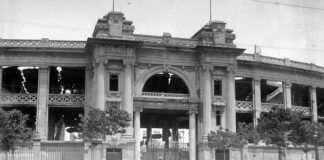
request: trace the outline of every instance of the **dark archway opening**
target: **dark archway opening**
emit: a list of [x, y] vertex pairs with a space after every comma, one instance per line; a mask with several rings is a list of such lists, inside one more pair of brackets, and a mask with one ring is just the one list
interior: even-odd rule
[[168, 93], [172, 93], [189, 94], [189, 91], [187, 86], [183, 80], [178, 76], [175, 74], [163, 72], [156, 74], [149, 78], [146, 82], [143, 88], [143, 92], [157, 92]]
[[[80, 132], [79, 123], [81, 123], [81, 121], [80, 114], [84, 114], [84, 109], [80, 107], [76, 108], [58, 107], [51, 107], [49, 108], [48, 127], [49, 131], [48, 132], [48, 140], [65, 140], [72, 141], [82, 138], [80, 137], [81, 135], [77, 133]], [[74, 133], [76, 134], [71, 134]]]

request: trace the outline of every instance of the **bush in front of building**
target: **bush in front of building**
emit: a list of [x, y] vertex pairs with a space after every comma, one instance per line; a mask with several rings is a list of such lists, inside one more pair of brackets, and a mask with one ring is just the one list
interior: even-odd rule
[[32, 129], [26, 126], [26, 122], [29, 118], [28, 119], [28, 115], [24, 115], [21, 111], [14, 109], [15, 110], [5, 111], [0, 109], [0, 150], [1, 150], [7, 153], [11, 152], [13, 154], [15, 149], [19, 146], [25, 146], [29, 141], [30, 143], [32, 138], [33, 132], [32, 134]]
[[98, 139], [105, 139], [106, 135], [114, 135], [117, 133], [125, 133], [125, 128], [129, 127], [130, 126], [131, 116], [127, 111], [121, 110], [117, 107], [111, 106], [113, 107], [109, 107], [105, 110], [101, 110], [97, 108], [92, 107], [88, 107], [88, 109], [85, 115], [81, 115], [81, 119], [82, 123], [80, 123], [80, 126], [85, 140], [90, 140], [90, 141]]

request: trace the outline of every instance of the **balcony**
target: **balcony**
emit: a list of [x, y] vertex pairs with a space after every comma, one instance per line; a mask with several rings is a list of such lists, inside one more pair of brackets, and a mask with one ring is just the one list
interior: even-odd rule
[[23, 105], [29, 104], [36, 105], [37, 103], [37, 94], [28, 94], [12, 93], [4, 93], [0, 94], [0, 103], [3, 104], [25, 104]]
[[264, 112], [268, 112], [272, 109], [270, 108], [277, 107], [282, 107], [283, 109], [284, 105], [283, 104], [271, 103], [262, 103], [261, 106], [261, 111]]
[[83, 94], [49, 94], [48, 104], [55, 105], [84, 105], [85, 101], [85, 95]]
[[169, 99], [189, 99], [190, 95], [188, 94], [182, 94], [172, 93], [168, 93], [152, 92], [142, 92], [142, 97], [149, 98], [154, 98]]
[[236, 101], [236, 111], [239, 112], [252, 112], [253, 110], [253, 102], [247, 101]]

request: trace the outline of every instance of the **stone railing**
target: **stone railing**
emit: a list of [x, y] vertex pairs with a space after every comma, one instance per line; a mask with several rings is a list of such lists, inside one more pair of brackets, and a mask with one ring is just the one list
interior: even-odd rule
[[249, 112], [253, 111], [253, 102], [245, 101], [236, 101], [236, 112]]
[[142, 97], [154, 98], [158, 98], [173, 99], [189, 99], [190, 95], [188, 94], [183, 94], [171, 93], [167, 93], [151, 92], [142, 92]]
[[268, 112], [274, 107], [284, 107], [284, 105], [283, 104], [269, 103], [262, 103], [261, 106], [261, 112]]
[[85, 102], [85, 95], [83, 94], [51, 94], [49, 95], [49, 99], [48, 103], [50, 104], [63, 105], [73, 105], [71, 104], [77, 105], [84, 104]]
[[26, 40], [4, 39], [0, 39], [0, 47], [41, 47], [60, 48], [77, 48], [84, 49], [86, 44], [86, 41], [71, 41], [53, 40], [46, 39], [36, 40]]
[[324, 73], [324, 67], [318, 66], [312, 63], [305, 63], [291, 60], [287, 59], [288, 58], [283, 59], [272, 57], [264, 56], [257, 54], [250, 54], [244, 53], [236, 58], [238, 59], [236, 60], [247, 61], [259, 62], [263, 63], [284, 66], [296, 68], [313, 71]]
[[291, 110], [292, 109], [294, 111], [301, 112], [303, 114], [309, 116], [307, 115], [311, 115], [311, 107], [296, 106], [292, 106]]
[[37, 94], [29, 94], [9, 93], [4, 93], [0, 94], [0, 103], [3, 104], [37, 104]]

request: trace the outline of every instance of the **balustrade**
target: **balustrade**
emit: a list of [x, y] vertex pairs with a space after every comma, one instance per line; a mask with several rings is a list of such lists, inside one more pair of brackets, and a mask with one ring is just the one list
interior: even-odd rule
[[300, 112], [304, 115], [308, 115], [307, 116], [311, 115], [311, 108], [310, 107], [296, 106], [292, 106], [291, 110], [292, 109], [294, 111]]
[[268, 112], [274, 107], [282, 107], [283, 109], [284, 105], [283, 104], [269, 103], [262, 103], [261, 106], [261, 112]]
[[236, 101], [236, 111], [239, 112], [252, 112], [253, 110], [253, 102], [245, 101]]
[[85, 95], [83, 94], [63, 94], [65, 95], [61, 94], [50, 94], [49, 97], [49, 102], [47, 103], [52, 104], [66, 104], [64, 105], [71, 104], [84, 104], [85, 100]]
[[157, 98], [175, 99], [188, 99], [190, 97], [189, 94], [184, 94], [170, 93], [166, 93], [150, 92], [142, 92], [142, 96], [144, 97]]
[[3, 104], [36, 104], [37, 102], [37, 94], [22, 94], [16, 93], [18, 94], [8, 93], [3, 93], [1, 94], [0, 95], [0, 103]]

